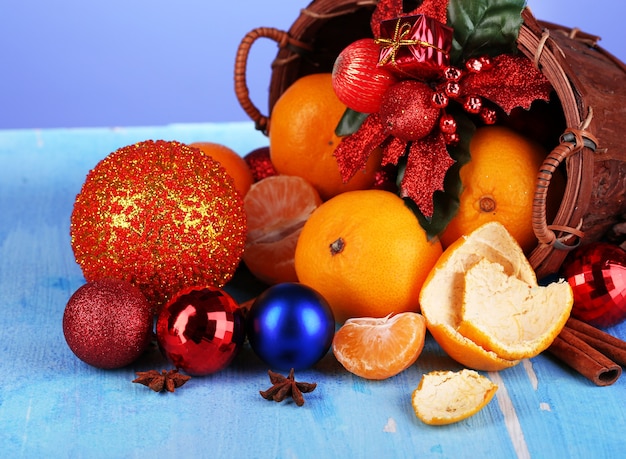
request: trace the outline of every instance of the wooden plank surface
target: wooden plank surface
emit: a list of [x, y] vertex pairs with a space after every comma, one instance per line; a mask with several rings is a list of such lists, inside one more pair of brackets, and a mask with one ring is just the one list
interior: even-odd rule
[[[152, 456], [281, 458], [338, 457], [419, 457], [450, 458], [474, 456], [505, 457], [621, 457], [626, 446], [625, 376], [609, 387], [597, 387], [548, 356], [539, 356], [503, 372], [486, 374], [500, 387], [493, 401], [474, 417], [454, 425], [438, 427], [425, 426], [414, 416], [409, 399], [423, 373], [437, 369], [460, 369], [429, 337], [420, 360], [400, 376], [373, 383], [349, 374], [329, 355], [313, 368], [297, 375], [301, 380], [318, 383], [318, 388], [306, 397], [305, 406], [265, 401], [257, 392], [268, 387], [267, 367], [246, 347], [231, 366], [219, 374], [193, 379], [176, 393], [156, 393], [131, 382], [137, 371], [167, 366], [155, 349], [128, 368], [111, 371], [94, 369], [78, 360], [65, 344], [61, 324], [64, 307], [71, 294], [85, 282], [74, 261], [69, 241], [69, 219], [73, 203], [88, 171], [112, 150], [137, 141], [160, 138], [187, 142], [205, 140], [224, 143], [242, 154], [268, 142], [248, 122], [138, 128], [0, 131], [0, 446], [6, 457], [141, 457]], [[248, 298], [258, 286], [243, 275], [228, 289], [240, 300]], [[625, 340], [626, 324], [607, 330]]]

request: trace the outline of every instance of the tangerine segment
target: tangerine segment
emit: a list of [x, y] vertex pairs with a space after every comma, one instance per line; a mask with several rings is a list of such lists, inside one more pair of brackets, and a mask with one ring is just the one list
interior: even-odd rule
[[507, 359], [520, 359], [534, 357], [547, 348], [561, 331], [569, 317], [573, 302], [573, 291], [566, 281], [552, 283], [545, 287], [527, 284], [519, 279], [506, 275], [502, 266], [484, 259], [469, 269], [465, 275], [465, 290], [463, 298], [462, 319], [458, 327], [458, 332], [486, 349], [493, 351], [501, 357]]
[[363, 170], [357, 172], [348, 182], [344, 183], [333, 152], [342, 139], [335, 134], [336, 128], [347, 107], [338, 98], [332, 86], [332, 77], [330, 73], [317, 73], [301, 77], [285, 90], [272, 109], [269, 137], [271, 162], [280, 174], [301, 176], [310, 182], [318, 191], [324, 201], [340, 193], [352, 190], [369, 188], [374, 184], [376, 173], [380, 169], [382, 158], [382, 151], [379, 147], [371, 153]]
[[354, 317], [383, 317], [391, 313], [419, 312], [419, 293], [424, 280], [443, 251], [438, 240], [429, 241], [415, 216], [400, 197], [391, 192], [379, 190], [362, 190], [343, 193], [322, 204], [311, 216], [304, 226], [297, 245], [295, 259], [296, 271], [300, 282], [310, 286], [322, 294], [328, 301], [338, 323]]
[[313, 186], [301, 177], [278, 175], [267, 177], [252, 185], [244, 199], [244, 206], [248, 223], [248, 229], [243, 258], [244, 262], [253, 275], [269, 285], [284, 282], [297, 282], [297, 277], [294, 265], [294, 256], [298, 239], [304, 224], [311, 214], [321, 203], [321, 198]]
[[459, 333], [457, 329], [461, 321], [461, 309], [465, 287], [464, 275], [467, 270], [483, 258], [502, 265], [506, 274], [517, 278], [531, 285], [537, 285], [535, 273], [519, 245], [502, 224], [498, 222], [489, 222], [475, 230], [467, 236], [462, 237], [446, 249], [426, 278], [420, 294], [421, 311], [426, 320], [428, 330], [439, 344], [450, 357], [467, 367], [477, 370], [496, 371], [516, 365], [518, 360], [504, 359], [497, 354], [482, 347]]
[[472, 370], [464, 369], [458, 372], [448, 371], [434, 371], [424, 375], [412, 395], [412, 405], [417, 417], [425, 423], [431, 425], [442, 425], [454, 423], [466, 419], [475, 414], [483, 408], [491, 401], [497, 390], [498, 386], [485, 377]]
[[346, 321], [335, 334], [332, 347], [335, 356], [345, 369], [358, 376], [368, 379], [380, 380], [394, 376], [405, 370], [415, 362], [423, 350], [426, 330], [425, 321], [421, 314], [410, 312], [406, 312], [382, 318], [353, 318]]

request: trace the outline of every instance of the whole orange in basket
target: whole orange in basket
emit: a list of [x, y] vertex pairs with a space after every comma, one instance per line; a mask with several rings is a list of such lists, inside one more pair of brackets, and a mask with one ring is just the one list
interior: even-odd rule
[[[532, 207], [537, 176], [540, 168], [548, 152], [540, 145], [509, 128], [500, 126], [490, 126], [477, 129], [471, 141], [470, 146], [471, 160], [460, 169], [460, 176], [463, 190], [460, 196], [460, 206], [457, 214], [451, 221], [440, 237], [444, 247], [451, 245], [457, 238], [470, 233], [488, 221], [498, 221], [504, 225], [526, 253], [533, 249], [537, 242], [532, 226]], [[549, 199], [560, 198], [556, 192], [549, 195]], [[555, 192], [559, 184], [554, 183]]]
[[391, 192], [380, 190], [359, 190], [340, 194], [322, 204], [309, 218], [303, 228], [296, 248], [295, 265], [299, 281], [314, 288], [327, 299], [337, 320], [341, 322], [354, 317], [383, 317], [391, 313], [419, 311], [418, 297], [424, 280], [443, 251], [438, 240], [429, 240], [417, 219], [401, 198]]
[[408, 368], [415, 362], [423, 350], [426, 330], [425, 321], [422, 315], [411, 311], [381, 318], [353, 318], [346, 321], [335, 334], [332, 345], [332, 349], [335, 356], [345, 369], [358, 376], [368, 379], [385, 379], [396, 375]]
[[240, 193], [242, 197], [245, 196], [254, 181], [252, 173], [246, 161], [238, 154], [235, 151], [224, 145], [212, 142], [195, 142], [188, 145], [199, 149], [204, 153], [210, 156], [221, 164], [229, 175], [234, 179], [235, 187]]
[[280, 174], [301, 176], [315, 186], [324, 201], [344, 191], [369, 188], [373, 185], [376, 172], [380, 167], [382, 153], [379, 148], [370, 156], [363, 171], [356, 173], [346, 184], [342, 180], [337, 162], [333, 155], [335, 149], [341, 140], [334, 132], [346, 109], [345, 105], [339, 101], [333, 89], [331, 73], [321, 73], [304, 76], [294, 82], [278, 99], [272, 110], [269, 136], [271, 161]]
[[243, 202], [248, 222], [248, 229], [243, 258], [248, 269], [259, 279], [269, 284], [298, 281], [294, 266], [294, 257], [297, 241], [304, 224], [311, 214], [321, 203], [319, 195], [313, 186], [301, 177], [281, 175], [267, 177], [252, 185]]

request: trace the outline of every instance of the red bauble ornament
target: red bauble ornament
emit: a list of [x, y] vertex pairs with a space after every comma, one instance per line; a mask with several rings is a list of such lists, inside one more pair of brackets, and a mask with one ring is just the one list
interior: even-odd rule
[[160, 348], [173, 365], [191, 375], [206, 375], [221, 371], [229, 365], [242, 345], [245, 335], [244, 316], [239, 306], [231, 296], [221, 289], [213, 287], [193, 287], [181, 291], [168, 302], [159, 314], [157, 322], [157, 339]]
[[66, 306], [63, 317], [63, 330], [66, 341], [73, 353], [84, 362], [95, 367], [106, 369], [120, 368], [133, 362], [146, 350], [152, 337], [153, 315], [150, 305], [139, 289], [124, 281], [113, 279], [102, 279], [84, 284], [70, 298]]
[[271, 161], [269, 147], [265, 146], [256, 149], [244, 156], [244, 158], [253, 176], [255, 182], [267, 177], [276, 175], [278, 174]]
[[231, 279], [242, 257], [246, 236], [246, 221], [243, 201], [226, 171], [219, 163], [197, 149], [180, 143], [160, 140], [142, 142], [124, 147], [110, 154], [90, 171], [76, 200], [71, 218], [71, 242], [75, 257], [87, 281], [108, 277], [123, 279], [138, 287], [157, 311], [176, 292], [188, 285], [206, 284], [221, 286]]
[[626, 252], [617, 246], [601, 242], [597, 242], [580, 247], [570, 254], [563, 265], [562, 272], [572, 287], [574, 295], [574, 303], [571, 315], [576, 318], [601, 328], [613, 326], [626, 319]]
[[380, 47], [373, 39], [365, 38], [353, 42], [340, 52], [334, 64], [332, 72], [332, 83], [336, 94], [340, 101], [352, 110], [362, 113], [374, 113], [379, 110], [383, 95], [389, 87], [397, 82], [397, 78], [388, 70], [377, 65]]
[[432, 131], [440, 115], [440, 109], [436, 107], [432, 103], [434, 92], [427, 84], [414, 80], [405, 80], [393, 85], [385, 94], [380, 109], [381, 122], [391, 135], [407, 142], [422, 139]]

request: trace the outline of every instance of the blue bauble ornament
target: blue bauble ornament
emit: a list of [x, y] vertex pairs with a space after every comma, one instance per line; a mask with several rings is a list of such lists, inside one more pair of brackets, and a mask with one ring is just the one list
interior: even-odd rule
[[332, 343], [335, 329], [334, 316], [326, 300], [312, 288], [298, 283], [281, 283], [268, 288], [254, 301], [249, 311], [246, 324], [248, 338], [253, 351], [267, 364], [274, 369], [287, 370], [293, 368], [297, 370], [309, 368], [319, 361], [328, 351]]

